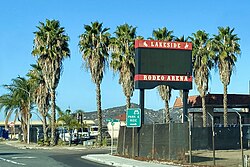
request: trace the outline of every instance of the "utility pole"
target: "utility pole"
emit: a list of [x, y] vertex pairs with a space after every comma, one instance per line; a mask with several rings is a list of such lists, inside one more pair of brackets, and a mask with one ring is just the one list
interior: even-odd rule
[[249, 91], [249, 96], [250, 94], [250, 79], [249, 81], [248, 89]]
[[212, 125], [211, 124], [212, 128], [212, 140], [213, 154], [213, 164], [215, 167], [215, 137], [214, 124], [214, 120], [213, 116], [209, 113], [207, 114], [210, 116]]
[[242, 118], [240, 114], [239, 114], [240, 113], [236, 111], [237, 115], [238, 113], [239, 118], [240, 133], [240, 138], [241, 152], [242, 166], [243, 167], [244, 167], [244, 159], [243, 144], [243, 138], [242, 123]]

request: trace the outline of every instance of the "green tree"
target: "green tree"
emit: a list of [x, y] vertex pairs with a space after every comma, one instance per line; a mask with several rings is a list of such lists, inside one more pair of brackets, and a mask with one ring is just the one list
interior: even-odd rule
[[134, 88], [134, 84], [135, 62], [135, 55], [134, 42], [136, 38], [136, 27], [131, 26], [127, 24], [124, 24], [117, 27], [115, 33], [115, 37], [111, 39], [112, 57], [112, 59], [110, 63], [110, 66], [114, 71], [119, 73], [119, 83], [122, 86], [124, 94], [126, 97], [126, 104], [127, 108], [130, 108], [131, 104], [130, 102], [133, 95]]
[[[9, 90], [9, 93], [1, 95], [0, 98], [0, 111], [2, 108], [5, 116], [5, 129], [8, 129], [8, 123], [10, 118], [14, 113], [15, 117], [14, 123], [16, 120], [16, 116], [17, 118], [20, 114], [20, 110], [19, 101], [15, 98], [14, 94], [13, 89], [9, 87], [6, 87], [8, 85], [5, 85], [6, 88], [7, 89]], [[21, 126], [23, 127], [22, 123]]]
[[43, 139], [45, 143], [48, 139], [48, 134], [47, 132], [49, 127], [47, 121], [48, 114], [50, 103], [49, 105], [50, 99], [50, 94], [48, 89], [45, 84], [45, 82], [43, 76], [41, 67], [37, 64], [31, 64], [32, 68], [27, 75], [34, 86], [34, 94], [33, 92], [34, 103], [36, 103], [37, 107], [39, 112], [42, 117], [43, 129]]
[[192, 34], [192, 38], [191, 36], [190, 38], [193, 44], [192, 56], [193, 62], [193, 74], [195, 83], [197, 86], [197, 90], [199, 91], [202, 101], [203, 121], [203, 127], [207, 127], [207, 118], [206, 103], [205, 99], [208, 89], [209, 78], [210, 72], [213, 66], [214, 53], [211, 49], [211, 43], [209, 38], [209, 34], [204, 31], [200, 30], [196, 31], [198, 32]]
[[237, 57], [240, 55], [241, 51], [239, 42], [240, 38], [235, 34], [234, 33], [234, 28], [227, 27], [223, 28], [224, 27], [218, 27], [218, 34], [214, 35], [213, 42], [214, 50], [216, 53], [215, 63], [219, 70], [220, 78], [224, 88], [223, 102], [224, 110], [224, 127], [227, 127], [228, 123], [227, 114], [227, 87], [230, 83], [230, 79], [234, 68], [237, 61]]
[[4, 108], [4, 110], [6, 117], [6, 123], [8, 123], [8, 120], [10, 116], [14, 113], [15, 113], [15, 118], [17, 118], [20, 114], [21, 118], [20, 120], [21, 124], [21, 127], [23, 132], [24, 138], [24, 142], [28, 143], [27, 142], [28, 137], [27, 135], [28, 129], [29, 123], [28, 125], [32, 101], [32, 96], [33, 88], [31, 82], [28, 80], [22, 77], [18, 77], [14, 79], [12, 79], [12, 84], [8, 85], [4, 85], [4, 87], [10, 92], [1, 96], [0, 97], [0, 109]]
[[108, 32], [109, 28], [103, 28], [103, 23], [100, 23], [96, 21], [97, 22], [91, 22], [91, 25], [85, 25], [84, 28], [85, 29], [84, 33], [80, 35], [79, 47], [81, 52], [82, 52], [82, 56], [86, 69], [86, 70], [90, 70], [92, 81], [95, 83], [96, 87], [96, 100], [97, 104], [98, 124], [98, 142], [99, 146], [101, 145], [102, 141], [102, 119], [101, 98], [101, 91], [100, 87], [103, 77], [104, 72], [106, 68], [108, 65], [108, 61], [107, 61], [109, 54], [108, 55], [108, 50], [110, 35]]
[[57, 106], [58, 116], [57, 122], [63, 122], [63, 126], [67, 127], [68, 131], [72, 130], [72, 129], [80, 127], [80, 125], [76, 119], [73, 114], [72, 114], [70, 109], [67, 109], [64, 113], [61, 109], [60, 110]]
[[[185, 38], [184, 34], [183, 36], [179, 37], [175, 37], [175, 41], [182, 42], [188, 42], [190, 37]], [[182, 101], [183, 95], [183, 90], [179, 90], [179, 95]]]
[[[170, 123], [170, 116], [169, 105], [169, 101], [171, 97], [171, 88], [169, 86], [165, 85], [161, 85], [157, 87], [158, 91], [159, 94], [162, 99], [165, 103], [165, 107], [166, 117], [165, 116], [166, 123]], [[170, 31], [165, 27], [154, 30], [153, 31], [153, 39], [158, 40], [170, 41], [174, 40], [173, 31]]]
[[56, 98], [56, 89], [58, 85], [62, 71], [62, 63], [64, 59], [70, 56], [70, 51], [68, 45], [69, 37], [65, 33], [64, 27], [60, 27], [59, 21], [55, 20], [46, 20], [45, 23], [40, 22], [38, 27], [38, 31], [34, 32], [35, 36], [34, 43], [34, 47], [32, 53], [34, 56], [38, 56], [38, 63], [42, 70], [43, 77], [46, 85], [50, 93], [51, 103], [51, 144], [55, 146], [55, 134], [56, 112], [55, 108], [56, 104], [55, 100]]

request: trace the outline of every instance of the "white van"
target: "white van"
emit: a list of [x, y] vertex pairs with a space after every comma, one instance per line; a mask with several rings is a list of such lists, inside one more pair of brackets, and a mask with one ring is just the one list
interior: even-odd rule
[[78, 134], [79, 138], [83, 139], [81, 140], [86, 140], [90, 139], [90, 133], [88, 128], [82, 128], [78, 129]]
[[[78, 139], [78, 141], [81, 140], [86, 140], [90, 139], [90, 134], [88, 128], [81, 128], [77, 129], [71, 130], [72, 137], [71, 141], [72, 139], [72, 142], [76, 142]], [[59, 138], [60, 138], [64, 141], [68, 142], [70, 139], [70, 134], [68, 130], [66, 129], [61, 129], [59, 136]]]
[[89, 130], [90, 134], [90, 138], [96, 138], [98, 135], [98, 126], [90, 126]]

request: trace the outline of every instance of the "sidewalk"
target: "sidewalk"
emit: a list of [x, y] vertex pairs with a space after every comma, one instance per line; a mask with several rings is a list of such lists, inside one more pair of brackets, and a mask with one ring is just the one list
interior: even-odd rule
[[39, 145], [35, 143], [31, 143], [29, 144], [23, 143], [19, 141], [7, 141], [2, 143], [6, 143], [4, 144], [15, 147], [21, 149], [44, 149], [49, 150], [56, 149], [60, 149], [77, 150], [81, 150], [88, 149], [88, 147], [84, 147], [81, 145], [74, 145], [70, 146], [66, 145], [62, 146], [53, 146], [55, 147], [47, 146], [39, 146]]
[[155, 161], [156, 162], [152, 162], [142, 161], [126, 158], [115, 156], [113, 156], [109, 154], [89, 154], [91, 155], [82, 156], [81, 158], [107, 165], [119, 167], [173, 167], [182, 166], [180, 165], [174, 165], [160, 163]]

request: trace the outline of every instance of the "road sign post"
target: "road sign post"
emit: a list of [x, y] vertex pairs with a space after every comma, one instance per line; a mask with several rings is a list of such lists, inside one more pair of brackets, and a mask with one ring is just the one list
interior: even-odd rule
[[[134, 157], [135, 153], [135, 127], [141, 127], [142, 118], [141, 115], [141, 109], [139, 108], [131, 108], [127, 110], [126, 119], [126, 126], [130, 128], [134, 128], [132, 130], [132, 157]], [[139, 144], [138, 145], [139, 147]]]
[[119, 122], [121, 120], [117, 119], [113, 119], [109, 118], [110, 119], [106, 119], [106, 121], [111, 123], [112, 128], [111, 133], [111, 155], [113, 155], [113, 151], [114, 141], [114, 128], [115, 122]]

